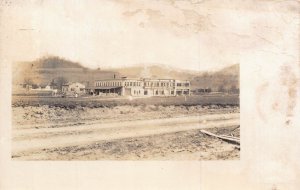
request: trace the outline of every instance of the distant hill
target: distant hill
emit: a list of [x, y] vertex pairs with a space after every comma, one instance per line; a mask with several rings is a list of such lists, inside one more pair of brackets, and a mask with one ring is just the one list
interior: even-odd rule
[[102, 69], [90, 69], [83, 66], [79, 63], [70, 61], [59, 57], [43, 57], [43, 58], [30, 62], [24, 62], [13, 64], [13, 84], [20, 84], [29, 80], [36, 84], [49, 84], [54, 78], [63, 77], [70, 82], [84, 82], [91, 85], [96, 79], [106, 79], [113, 78], [114, 74], [117, 77], [126, 76], [130, 78], [154, 78], [169, 79], [190, 80], [191, 82], [192, 89], [203, 88], [210, 88], [214, 90], [221, 88], [232, 88], [234, 85], [237, 89], [239, 86], [239, 63], [215, 72], [199, 72], [186, 70], [182, 70], [162, 65], [157, 65], [137, 66], [114, 69], [100, 70]]
[[119, 73], [123, 76], [126, 76], [130, 78], [149, 78], [170, 79], [175, 79], [186, 80], [191, 79], [197, 75], [201, 73], [187, 70], [182, 70], [170, 67], [164, 65], [160, 65], [156, 64], [157, 65], [146, 65], [142, 66], [142, 65], [137, 66], [127, 67], [115, 69], [110, 70]]
[[230, 66], [218, 71], [214, 72], [206, 72], [194, 77], [192, 80], [192, 86], [195, 88], [210, 88], [215, 91], [221, 88], [227, 89], [234, 88], [232, 87], [239, 89], [240, 78], [239, 65], [240, 64], [236, 64], [231, 66]]
[[169, 67], [162, 65], [138, 66], [115, 69], [111, 70], [119, 73], [123, 76], [132, 77], [152, 78], [173, 79], [186, 80], [190, 80], [192, 89], [203, 88], [210, 88], [216, 92], [219, 88], [229, 89], [233, 87], [239, 88], [239, 63], [234, 65], [230, 66], [214, 72], [199, 72], [186, 70], [182, 70]]
[[13, 64], [13, 84], [20, 84], [29, 79], [36, 84], [46, 84], [50, 83], [54, 79], [60, 77], [64, 77], [67, 81], [72, 82], [83, 82], [92, 84], [93, 81], [97, 79], [112, 78], [114, 74], [118, 74], [111, 71], [107, 71], [98, 69], [94, 69], [94, 70], [84, 67], [78, 63], [67, 60], [62, 58], [56, 57], [46, 57], [30, 62], [25, 62], [17, 63]]

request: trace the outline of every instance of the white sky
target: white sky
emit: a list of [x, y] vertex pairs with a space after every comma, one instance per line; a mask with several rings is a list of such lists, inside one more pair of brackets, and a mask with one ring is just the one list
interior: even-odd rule
[[25, 4], [21, 1], [3, 9], [1, 16], [5, 23], [0, 26], [5, 29], [1, 32], [1, 53], [8, 59], [12, 61], [31, 61], [46, 55], [60, 56], [73, 61], [77, 61], [87, 67], [94, 68], [121, 67], [149, 63], [162, 64], [192, 70], [214, 70], [240, 62], [240, 57], [254, 50], [267, 51], [284, 54], [282, 46], [289, 45], [290, 35], [289, 31], [295, 31], [292, 27], [296, 27], [297, 17], [294, 1], [232, 1], [223, 1], [217, 0], [213, 1], [178, 1], [174, 0], [150, 1], [104, 1], [81, 1], [77, 0], [69, 1], [48, 1], [33, 1]]

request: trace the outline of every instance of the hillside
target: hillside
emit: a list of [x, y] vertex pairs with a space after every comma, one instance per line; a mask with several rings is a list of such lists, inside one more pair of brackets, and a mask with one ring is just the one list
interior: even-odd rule
[[119, 73], [123, 76], [126, 76], [132, 78], [151, 78], [170, 79], [174, 79], [187, 80], [191, 79], [201, 73], [197, 72], [177, 69], [163, 65], [156, 64], [154, 65], [134, 66], [115, 69], [111, 69], [111, 71], [113, 71], [117, 73]]
[[176, 69], [168, 66], [160, 65], [137, 66], [106, 70], [94, 69], [90, 69], [83, 66], [79, 63], [74, 62], [58, 57], [45, 57], [31, 62], [17, 63], [13, 65], [13, 84], [20, 84], [29, 80], [36, 84], [48, 84], [54, 79], [61, 77], [65, 78], [68, 82], [83, 82], [91, 84], [98, 79], [106, 79], [113, 78], [114, 74], [117, 77], [126, 76], [132, 78], [160, 78], [165, 79], [172, 78], [170, 79], [190, 80], [191, 82], [192, 89], [203, 88], [210, 88], [214, 90], [221, 88], [228, 89], [234, 87], [239, 88], [239, 65], [237, 64], [231, 66], [215, 72], [200, 72]]
[[220, 88], [229, 89], [233, 87], [238, 88], [239, 88], [240, 77], [239, 70], [239, 64], [235, 64], [235, 65], [230, 66], [216, 72], [207, 72], [203, 73], [198, 76], [194, 77], [192, 80], [192, 86], [195, 88], [210, 88], [215, 91]]
[[67, 60], [57, 57], [48, 57], [46, 58], [42, 58], [35, 61], [29, 62], [25, 62], [17, 63], [13, 65], [13, 84], [20, 84], [27, 80], [31, 80], [34, 84], [47, 84], [53, 80], [59, 77], [64, 77], [67, 81], [72, 82], [77, 82], [75, 81], [84, 82], [92, 82], [97, 79], [112, 78], [115, 73], [111, 71], [106, 71], [97, 69], [93, 70], [84, 67], [78, 63]]
[[167, 78], [183, 80], [190, 80], [191, 82], [192, 89], [203, 88], [210, 88], [216, 91], [220, 88], [229, 89], [233, 87], [239, 88], [239, 63], [234, 65], [230, 66], [214, 72], [200, 72], [184, 70], [180, 70], [162, 65], [138, 66], [117, 69], [111, 70], [119, 73], [123, 76], [133, 77], [154, 78]]

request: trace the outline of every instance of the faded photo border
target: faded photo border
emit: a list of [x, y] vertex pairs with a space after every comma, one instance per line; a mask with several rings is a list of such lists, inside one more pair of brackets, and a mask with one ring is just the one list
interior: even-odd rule
[[[241, 136], [241, 155], [240, 160], [234, 161], [73, 161], [69, 162], [61, 161], [11, 161], [11, 87], [11, 66], [19, 47], [24, 45], [11, 41], [16, 31], [7, 25], [13, 21], [13, 14], [18, 14], [24, 4], [11, 1], [0, 1], [0, 85], [1, 89], [0, 110], [0, 189], [8, 190], [23, 189], [202, 189], [221, 189], [270, 190], [279, 189], [297, 190], [300, 185], [300, 164], [298, 160], [300, 153], [299, 145], [300, 123], [300, 67], [299, 54], [300, 50], [299, 17], [299, 3], [295, 1], [256, 1], [226, 1], [222, 2], [212, 1], [217, 7], [228, 6], [228, 11], [234, 11], [240, 16], [237, 25], [244, 26], [250, 35], [241, 38], [246, 38], [243, 51], [238, 52], [240, 63], [240, 114]], [[263, 44], [246, 43], [248, 39], [255, 37]], [[261, 27], [253, 27], [250, 23], [256, 23], [260, 26], [271, 23], [274, 28]], [[249, 12], [258, 14], [249, 21]], [[10, 9], [16, 5], [17, 9]]]

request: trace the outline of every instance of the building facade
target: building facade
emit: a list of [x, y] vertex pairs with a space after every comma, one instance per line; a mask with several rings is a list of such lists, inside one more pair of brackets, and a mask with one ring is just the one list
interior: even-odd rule
[[115, 79], [99, 80], [95, 81], [95, 85], [94, 92], [97, 95], [105, 95], [110, 94], [124, 96], [169, 96], [186, 95], [190, 95], [190, 81], [183, 81], [172, 79], [145, 79], [121, 78], [119, 79]]
[[77, 82], [73, 82], [75, 83], [69, 83], [62, 85], [62, 92], [65, 93], [81, 94], [85, 93], [85, 85]]

